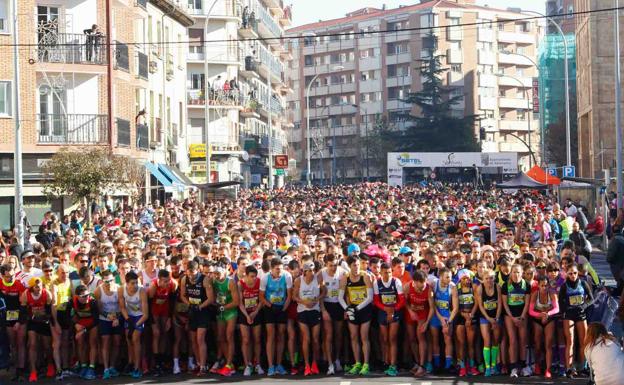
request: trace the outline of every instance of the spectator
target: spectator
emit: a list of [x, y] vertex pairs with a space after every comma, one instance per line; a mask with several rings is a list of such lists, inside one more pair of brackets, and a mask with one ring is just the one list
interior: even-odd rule
[[609, 243], [607, 251], [606, 261], [608, 262], [612, 273], [617, 282], [617, 288], [615, 294], [620, 294], [624, 285], [624, 230], [616, 235]]
[[87, 29], [83, 31], [86, 36], [86, 60], [89, 62], [100, 62], [100, 51], [101, 39], [103, 35], [96, 24], [93, 24], [91, 29]]
[[624, 383], [624, 372], [622, 368], [624, 365], [624, 353], [616, 341], [616, 338], [608, 332], [604, 325], [600, 323], [591, 323], [588, 328], [585, 340], [585, 352], [587, 360], [594, 374], [593, 378], [596, 385], [620, 385]]

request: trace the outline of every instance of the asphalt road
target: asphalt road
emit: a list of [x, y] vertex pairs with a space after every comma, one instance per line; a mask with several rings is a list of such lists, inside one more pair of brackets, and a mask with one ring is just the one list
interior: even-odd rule
[[[158, 384], [164, 385], [185, 383], [190, 384], [205, 384], [216, 383], [239, 384], [278, 384], [297, 383], [333, 385], [357, 385], [361, 384], [372, 385], [431, 385], [436, 384], [443, 385], [484, 384], [540, 384], [544, 385], [557, 384], [583, 385], [587, 383], [587, 378], [571, 380], [556, 378], [545, 380], [541, 377], [536, 377], [511, 379], [507, 376], [500, 376], [487, 378], [482, 376], [464, 378], [441, 376], [417, 378], [410, 376], [389, 377], [378, 374], [374, 374], [364, 377], [352, 377], [334, 376], [330, 377], [320, 376], [305, 378], [301, 376], [263, 377], [244, 377], [240, 374], [227, 378], [212, 375], [200, 378], [188, 376], [172, 376], [154, 377], [148, 376], [141, 379], [133, 379], [129, 377], [121, 377], [111, 380], [105, 380], [87, 381], [79, 379], [68, 379], [61, 382], [41, 378], [38, 383], [71, 385], [78, 384], [83, 385], [96, 383], [101, 384], [121, 385]], [[7, 380], [1, 383], [11, 383]]]

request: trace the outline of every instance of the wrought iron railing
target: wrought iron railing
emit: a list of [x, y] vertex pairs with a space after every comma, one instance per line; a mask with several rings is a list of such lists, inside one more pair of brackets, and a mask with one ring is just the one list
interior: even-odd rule
[[108, 119], [107, 115], [84, 114], [47, 114], [37, 114], [38, 134], [38, 143], [63, 144], [108, 144]]

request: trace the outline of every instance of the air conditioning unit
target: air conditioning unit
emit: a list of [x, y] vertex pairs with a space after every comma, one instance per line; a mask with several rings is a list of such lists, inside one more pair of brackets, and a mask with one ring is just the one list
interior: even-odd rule
[[150, 73], [154, 73], [157, 72], [158, 68], [158, 62], [155, 60], [151, 60], [149, 63], [149, 71]]

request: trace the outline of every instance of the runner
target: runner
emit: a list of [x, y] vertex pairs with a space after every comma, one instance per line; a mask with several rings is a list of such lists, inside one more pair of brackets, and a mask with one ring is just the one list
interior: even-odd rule
[[[325, 294], [325, 288], [322, 289], [314, 272], [314, 262], [308, 261], [303, 264], [303, 274], [295, 280], [293, 288], [293, 299], [297, 304], [298, 321], [301, 334], [301, 351], [302, 349], [305, 365], [304, 376], [319, 374], [319, 370], [316, 362], [319, 357], [320, 339], [320, 324], [321, 320], [320, 303]], [[312, 357], [310, 354], [310, 343], [312, 347]]]
[[98, 331], [96, 327], [96, 321], [98, 314], [98, 308], [94, 298], [85, 285], [79, 285], [75, 290], [72, 302], [74, 317], [74, 329], [80, 365], [80, 377], [87, 380], [94, 380], [96, 376], [95, 366], [98, 353]]
[[486, 268], [483, 272], [484, 282], [476, 288], [476, 298], [480, 311], [480, 317], [479, 322], [481, 335], [483, 339], [483, 354], [485, 366], [484, 376], [499, 375], [497, 363], [500, 346], [501, 337], [503, 332], [502, 327], [502, 313], [503, 309], [502, 302], [502, 297], [500, 293], [500, 287], [495, 283], [496, 273], [492, 270]]
[[164, 355], [164, 350], [168, 343], [168, 333], [171, 328], [172, 323], [173, 309], [175, 301], [175, 294], [177, 290], [177, 283], [171, 279], [171, 273], [167, 270], [158, 270], [158, 279], [154, 279], [148, 289], [148, 297], [150, 300], [150, 305], [152, 336], [152, 350], [156, 364], [155, 369], [155, 375], [160, 377], [163, 373]]
[[[239, 298], [241, 299], [239, 306], [238, 322], [241, 333], [241, 338], [242, 350], [245, 366], [243, 376], [251, 376], [254, 370], [254, 364], [256, 374], [263, 375], [264, 371], [260, 363], [261, 349], [262, 325], [263, 323], [261, 310], [263, 305], [259, 298], [260, 292], [260, 278], [258, 278], [258, 272], [254, 265], [246, 267], [244, 277], [238, 281]], [[253, 337], [253, 344], [251, 340]]]
[[99, 311], [98, 320], [98, 328], [100, 337], [102, 362], [104, 367], [103, 379], [107, 379], [119, 376], [119, 373], [116, 368], [118, 353], [121, 343], [121, 338], [123, 326], [121, 315], [119, 300], [119, 286], [116, 282], [114, 275], [110, 270], [105, 270], [100, 273], [103, 284], [97, 287], [93, 295], [97, 302]]
[[[541, 375], [541, 368], [545, 368], [544, 377], [548, 379], [553, 378], [550, 369], [552, 365], [552, 350], [555, 333], [555, 327], [556, 323], [553, 316], [559, 313], [559, 308], [558, 299], [556, 293], [549, 291], [549, 286], [548, 277], [544, 276], [540, 276], [537, 281], [539, 289], [531, 294], [529, 313], [533, 322], [534, 334], [534, 344], [536, 352], [534, 371], [535, 375]], [[545, 365], [541, 365], [545, 360]]]
[[286, 332], [287, 314], [285, 310], [290, 305], [292, 298], [292, 276], [287, 272], [283, 270], [283, 262], [278, 258], [273, 258], [270, 263], [270, 273], [262, 277], [260, 285], [260, 300], [263, 305], [263, 318], [266, 325], [266, 342], [268, 369], [267, 373], [270, 377], [276, 374], [285, 375], [286, 371], [281, 364], [285, 345], [284, 339]]
[[225, 365], [216, 372], [223, 376], [231, 376], [236, 373], [233, 360], [234, 360], [235, 346], [234, 336], [238, 312], [239, 300], [237, 287], [234, 279], [228, 276], [227, 266], [222, 264], [217, 264], [212, 282], [212, 288], [215, 298], [217, 309], [217, 325], [216, 336], [217, 344], [222, 347], [221, 351], [225, 354]]
[[72, 316], [71, 318], [72, 306], [71, 283], [68, 277], [68, 265], [61, 264], [56, 267], [56, 276], [51, 283], [51, 293], [56, 311], [57, 322], [51, 329], [52, 335], [53, 353], [56, 369], [56, 380], [62, 380], [71, 375], [69, 358], [70, 338], [72, 323]]
[[328, 363], [327, 375], [332, 375], [343, 370], [338, 356], [342, 350], [344, 311], [339, 302], [340, 279], [348, 273], [342, 267], [338, 266], [339, 260], [332, 254], [327, 254], [323, 259], [325, 266], [319, 275], [320, 284], [325, 287], [325, 295], [320, 305], [323, 323], [323, 351]]
[[370, 322], [372, 315], [373, 289], [371, 280], [369, 275], [360, 270], [361, 258], [353, 254], [347, 258], [347, 262], [349, 269], [349, 274], [342, 277], [340, 281], [339, 300], [345, 312], [345, 317], [348, 321], [348, 326], [351, 339], [351, 344], [355, 362], [348, 372], [351, 375], [368, 375], [370, 371], [369, 363], [370, 361], [370, 342], [369, 338]]
[[516, 379], [520, 374], [523, 376], [531, 376], [531, 370], [526, 361], [526, 347], [528, 342], [527, 329], [527, 317], [530, 300], [530, 287], [522, 277], [523, 270], [521, 265], [517, 264], [512, 266], [508, 282], [502, 286], [502, 299], [505, 312], [504, 320], [509, 340], [509, 351], [510, 363], [512, 367], [510, 376]]
[[140, 368], [142, 347], [141, 337], [147, 320], [149, 315], [148, 306], [148, 300], [146, 290], [139, 286], [139, 276], [133, 271], [129, 271], [125, 277], [125, 284], [118, 289], [118, 295], [121, 313], [125, 321], [126, 337], [126, 341], [128, 349], [128, 360], [133, 369], [129, 374], [134, 378], [141, 378], [143, 373]]
[[[458, 270], [459, 285], [457, 289], [458, 294], [459, 314], [456, 319], [457, 355], [457, 360], [460, 368], [459, 373], [459, 377], [464, 377], [467, 373], [473, 376], [480, 374], [475, 365], [475, 331], [478, 320], [475, 315], [479, 308], [476, 302], [473, 287], [473, 280], [472, 273], [466, 269]], [[467, 342], [468, 348], [468, 356], [469, 360], [466, 366], [466, 354], [465, 346]]]
[[[405, 299], [403, 295], [403, 287], [399, 278], [393, 276], [393, 268], [386, 263], [381, 263], [381, 275], [380, 279], [376, 280], [373, 286], [374, 296], [374, 304], [378, 309], [378, 313], [377, 317], [381, 333], [380, 343], [386, 347], [386, 355], [383, 360], [388, 364], [385, 374], [393, 377], [398, 375], [397, 363], [398, 347], [397, 337], [401, 320], [402, 310], [405, 303]], [[399, 276], [402, 276], [404, 272], [404, 261], [399, 262], [403, 266], [403, 270]], [[409, 281], [410, 280], [406, 280], [406, 285]]]
[[413, 279], [404, 285], [404, 291], [406, 300], [405, 315], [406, 327], [411, 351], [415, 364], [411, 371], [415, 376], [420, 377], [432, 372], [433, 368], [432, 364], [430, 360], [431, 352], [428, 348], [427, 333], [431, 320], [435, 316], [434, 309], [433, 292], [430, 285], [427, 282], [427, 274], [423, 271], [419, 270], [415, 270], [413, 274]]
[[453, 355], [453, 325], [459, 311], [457, 290], [452, 281], [451, 271], [447, 268], [441, 268], [439, 271], [439, 279], [436, 284], [434, 292], [435, 314], [431, 321], [431, 328], [433, 347], [433, 362], [434, 369], [440, 369], [440, 330], [444, 338], [445, 354], [445, 361], [444, 370], [447, 371], [451, 370]]
[[26, 290], [22, 282], [16, 279], [14, 266], [7, 263], [0, 266], [0, 273], [2, 277], [0, 281], [0, 291], [5, 301], [6, 307], [6, 328], [9, 339], [11, 352], [13, 352], [12, 357], [15, 367], [15, 374], [11, 381], [23, 381], [25, 367], [26, 355], [25, 343], [26, 341], [26, 323], [19, 320], [25, 320], [21, 313], [26, 310], [20, 308], [20, 298]]

